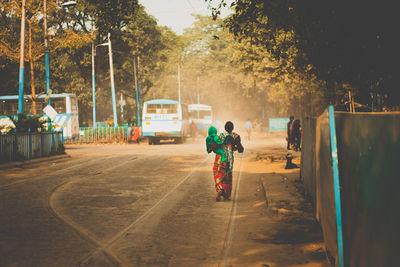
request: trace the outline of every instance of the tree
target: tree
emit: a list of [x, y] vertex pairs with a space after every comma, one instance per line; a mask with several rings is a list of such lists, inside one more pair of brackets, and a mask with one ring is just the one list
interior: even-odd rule
[[[37, 63], [44, 55], [44, 36], [42, 24], [43, 22], [43, 9], [42, 0], [28, 0], [26, 3], [26, 14], [28, 41], [26, 44], [28, 53], [24, 55], [24, 61], [29, 63], [30, 73], [31, 95], [26, 95], [32, 102], [32, 111], [35, 116], [37, 115], [37, 109], [36, 104], [37, 98], [45, 92], [44, 90], [37, 95], [35, 80], [35, 69], [39, 67]], [[5, 27], [3, 32], [0, 33], [0, 57], [6, 58], [10, 61], [14, 62], [18, 62], [20, 57], [19, 47], [13, 45], [17, 40], [18, 35], [15, 27]], [[2, 18], [5, 23], [9, 22], [10, 24], [18, 22], [17, 15], [21, 14], [21, 7], [18, 1], [10, 0], [2, 3], [0, 7], [2, 10]], [[67, 32], [63, 35], [57, 36], [50, 41], [50, 49], [55, 51], [71, 44], [75, 38], [71, 32]], [[58, 8], [57, 1], [53, 0], [48, 3], [49, 12], [53, 12]]]
[[[383, 2], [361, 2], [336, 1], [327, 3], [315, 0], [300, 1], [258, 0], [252, 1], [246, 0], [234, 1], [235, 13], [228, 22], [229, 29], [239, 38], [249, 38], [252, 42], [263, 46], [277, 58], [284, 58], [287, 50], [294, 46], [298, 51], [295, 63], [296, 68], [301, 68], [312, 71], [320, 79], [325, 81], [328, 88], [330, 100], [337, 102], [338, 89], [343, 88], [343, 84], [349, 84], [357, 90], [359, 101], [368, 102], [370, 93], [376, 92], [390, 95], [392, 105], [400, 103], [400, 99], [396, 93], [398, 81], [397, 66], [398, 50], [396, 45], [396, 10], [393, 3]], [[294, 33], [294, 38], [281, 43], [278, 37], [283, 33]], [[214, 9], [214, 15], [218, 14], [218, 9]], [[221, 5], [226, 1], [218, 1]]]

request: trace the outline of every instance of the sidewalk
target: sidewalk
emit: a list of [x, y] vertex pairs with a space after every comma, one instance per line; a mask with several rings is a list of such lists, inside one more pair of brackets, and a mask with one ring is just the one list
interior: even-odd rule
[[[300, 168], [292, 169], [285, 169], [287, 151], [277, 142], [273, 140], [268, 143], [268, 138], [263, 145], [256, 144], [248, 150], [247, 154], [242, 163], [243, 165], [236, 221], [233, 246], [231, 253], [231, 260], [229, 266], [239, 266], [239, 262], [244, 266], [283, 267], [331, 267], [325, 253], [325, 247], [321, 230], [315, 219], [313, 209], [310, 203], [305, 200], [302, 194], [303, 187], [299, 179]], [[293, 162], [300, 167], [300, 153], [295, 152]]]

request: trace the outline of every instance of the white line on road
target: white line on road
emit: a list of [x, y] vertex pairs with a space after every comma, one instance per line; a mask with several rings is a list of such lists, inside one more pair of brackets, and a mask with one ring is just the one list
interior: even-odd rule
[[[81, 163], [76, 165], [74, 165], [61, 169], [55, 171], [50, 174], [46, 174], [45, 176], [38, 176], [33, 178], [31, 177], [12, 182], [5, 184], [0, 186], [0, 189], [5, 189], [11, 186], [16, 185], [23, 183], [35, 182], [36, 181], [43, 179], [54, 177], [61, 174], [71, 169], [75, 169], [83, 165], [87, 165], [89, 163], [96, 162], [100, 160], [104, 160], [104, 158], [98, 158], [96, 159], [92, 159]], [[107, 160], [120, 156], [118, 155], [114, 155], [112, 156], [106, 157]], [[133, 158], [137, 160], [137, 157]]]
[[235, 192], [235, 196], [233, 200], [233, 202], [228, 231], [225, 240], [223, 260], [223, 267], [228, 266], [230, 253], [231, 244], [232, 244], [235, 221], [237, 211], [238, 201], [238, 195], [239, 191], [242, 169], [243, 153], [241, 156], [239, 172], [238, 177], [236, 181]]
[[187, 175], [176, 185], [167, 193], [155, 204], [138, 218], [128, 226], [121, 231], [101, 246], [91, 251], [81, 262], [81, 264], [87, 264], [88, 262], [97, 252], [105, 250], [122, 237], [134, 226], [142, 220], [154, 209], [164, 200], [172, 193], [183, 183], [196, 171], [209, 159], [209, 155], [207, 155], [205, 159], [194, 169]]

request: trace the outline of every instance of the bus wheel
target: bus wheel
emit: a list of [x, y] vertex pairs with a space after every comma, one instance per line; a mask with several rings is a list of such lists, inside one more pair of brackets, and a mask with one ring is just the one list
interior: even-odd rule
[[148, 139], [148, 144], [151, 145], [153, 144], [153, 140], [150, 136]]
[[156, 138], [154, 138], [153, 143], [154, 144], [159, 144], [160, 143], [160, 139]]
[[181, 144], [183, 141], [181, 137], [178, 137], [174, 139], [174, 143], [177, 144]]

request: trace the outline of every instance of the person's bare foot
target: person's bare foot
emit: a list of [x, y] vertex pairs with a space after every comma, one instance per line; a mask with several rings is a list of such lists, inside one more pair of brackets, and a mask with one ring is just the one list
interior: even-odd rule
[[220, 192], [217, 192], [216, 196], [216, 200], [217, 202], [221, 201], [222, 191], [218, 191]]

